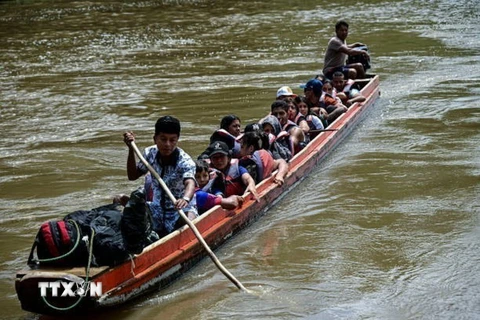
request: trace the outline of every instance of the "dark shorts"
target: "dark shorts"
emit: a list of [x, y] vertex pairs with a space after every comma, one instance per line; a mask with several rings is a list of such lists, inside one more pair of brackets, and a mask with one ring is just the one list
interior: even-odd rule
[[348, 73], [350, 68], [349, 68], [346, 66], [339, 66], [341, 67], [329, 68], [329, 70], [324, 73], [324, 76], [329, 79], [332, 80], [333, 74], [338, 71], [341, 71], [344, 75], [345, 79], [348, 79]]

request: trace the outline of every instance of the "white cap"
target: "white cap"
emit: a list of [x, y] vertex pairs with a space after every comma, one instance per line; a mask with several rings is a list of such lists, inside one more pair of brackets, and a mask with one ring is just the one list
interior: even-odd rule
[[278, 98], [282, 96], [291, 96], [296, 97], [297, 95], [293, 93], [292, 89], [288, 86], [283, 86], [278, 89], [276, 97]]

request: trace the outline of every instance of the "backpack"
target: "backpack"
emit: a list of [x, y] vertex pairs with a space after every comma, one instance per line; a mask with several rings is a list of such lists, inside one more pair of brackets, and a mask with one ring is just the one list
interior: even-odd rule
[[259, 183], [262, 179], [263, 178], [259, 176], [258, 171], [258, 165], [255, 161], [255, 160], [250, 157], [244, 157], [240, 159], [239, 160], [239, 165], [245, 168], [256, 183]]
[[[151, 214], [145, 208], [145, 189], [141, 187], [132, 193], [125, 209], [117, 204], [106, 205], [89, 210], [80, 210], [67, 214], [63, 219], [48, 221], [42, 224], [35, 238], [28, 261], [29, 265], [39, 264], [51, 266], [68, 267], [87, 266], [89, 262], [93, 266], [114, 266], [126, 260], [131, 253], [136, 254], [142, 252], [143, 248], [160, 238], [152, 228], [153, 224]], [[37, 259], [33, 259], [36, 248]]]
[[[120, 231], [120, 222], [122, 215], [121, 211], [115, 208], [115, 205], [108, 205], [89, 210], [81, 210], [70, 213], [60, 220], [54, 220], [48, 221], [42, 224], [35, 238], [28, 261], [29, 266], [37, 264], [48, 266], [65, 267], [78, 267], [87, 266], [90, 259], [90, 266], [114, 265], [125, 260], [128, 256], [128, 251], [124, 248], [122, 235]], [[34, 259], [34, 254], [36, 248], [37, 259]]]
[[125, 248], [129, 253], [138, 254], [142, 252], [144, 247], [159, 239], [158, 235], [153, 229], [153, 220], [150, 212], [146, 210], [145, 201], [145, 191], [143, 187], [140, 187], [132, 193], [129, 200], [124, 209], [121, 221], [120, 222], [120, 228]]
[[81, 240], [82, 234], [80, 227], [75, 221], [69, 219], [67, 220], [53, 220], [44, 222], [41, 226], [35, 238], [28, 260], [29, 265], [34, 264], [33, 254], [36, 247], [37, 250], [38, 262], [43, 265], [67, 267], [80, 266], [86, 265], [88, 258], [88, 250], [85, 242]]
[[[361, 63], [365, 71], [366, 71], [371, 68], [370, 62], [370, 58], [363, 55], [357, 55], [353, 56], [349, 55], [347, 59], [347, 64], [357, 63]], [[366, 46], [361, 46], [353, 48], [355, 50], [363, 50], [368, 52], [368, 47]]]
[[283, 159], [288, 162], [290, 161], [293, 156], [292, 155], [291, 151], [286, 145], [286, 143], [282, 143], [279, 141], [274, 141], [270, 146], [270, 150], [275, 160], [276, 159]]

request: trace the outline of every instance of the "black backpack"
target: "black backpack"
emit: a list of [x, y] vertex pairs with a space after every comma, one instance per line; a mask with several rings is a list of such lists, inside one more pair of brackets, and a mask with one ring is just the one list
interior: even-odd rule
[[158, 235], [153, 230], [153, 223], [151, 214], [146, 210], [145, 199], [145, 192], [143, 188], [139, 188], [131, 194], [130, 198], [124, 209], [122, 218], [120, 225], [125, 247], [129, 253], [138, 254], [142, 252], [144, 247], [159, 239]]
[[91, 241], [93, 238], [92, 251], [92, 265], [97, 266], [109, 265], [110, 266], [116, 265], [128, 258], [128, 252], [125, 247], [121, 229], [122, 210], [117, 205], [113, 204], [100, 207], [87, 211], [76, 211], [67, 215], [63, 220], [70, 220], [75, 221], [79, 225], [85, 240]]
[[256, 162], [250, 157], [244, 157], [240, 159], [239, 160], [239, 165], [245, 168], [256, 183], [258, 183], [261, 181], [261, 177], [259, 177], [258, 170], [258, 166]]
[[[365, 71], [366, 71], [371, 68], [370, 59], [369, 57], [365, 57], [364, 55], [349, 55], [347, 59], [347, 64], [357, 63], [361, 63], [362, 64]], [[361, 46], [353, 48], [355, 50], [363, 50], [368, 52], [368, 47], [366, 46]]]

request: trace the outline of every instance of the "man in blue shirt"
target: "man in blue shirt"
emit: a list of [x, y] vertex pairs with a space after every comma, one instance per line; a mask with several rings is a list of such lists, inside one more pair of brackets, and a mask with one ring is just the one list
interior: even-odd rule
[[[191, 220], [198, 216], [196, 208], [191, 202], [195, 189], [195, 171], [196, 167], [194, 162], [188, 154], [177, 146], [180, 133], [180, 124], [179, 120], [171, 116], [159, 117], [155, 125], [155, 134], [153, 137], [155, 144], [145, 149], [143, 156], [161, 177], [174, 196], [177, 200], [173, 203], [156, 179], [152, 179], [153, 197], [152, 201], [147, 201], [147, 206], [150, 210], [152, 214], [154, 225], [154, 229], [161, 237], [171, 232], [180, 226], [184, 224], [179, 215], [178, 210], [182, 209]], [[135, 180], [148, 172], [147, 168], [140, 160], [137, 164], [135, 160], [135, 154], [130, 142], [135, 141], [134, 132], [124, 132], [124, 141], [129, 148], [129, 152], [127, 160], [127, 173], [129, 180]]]

